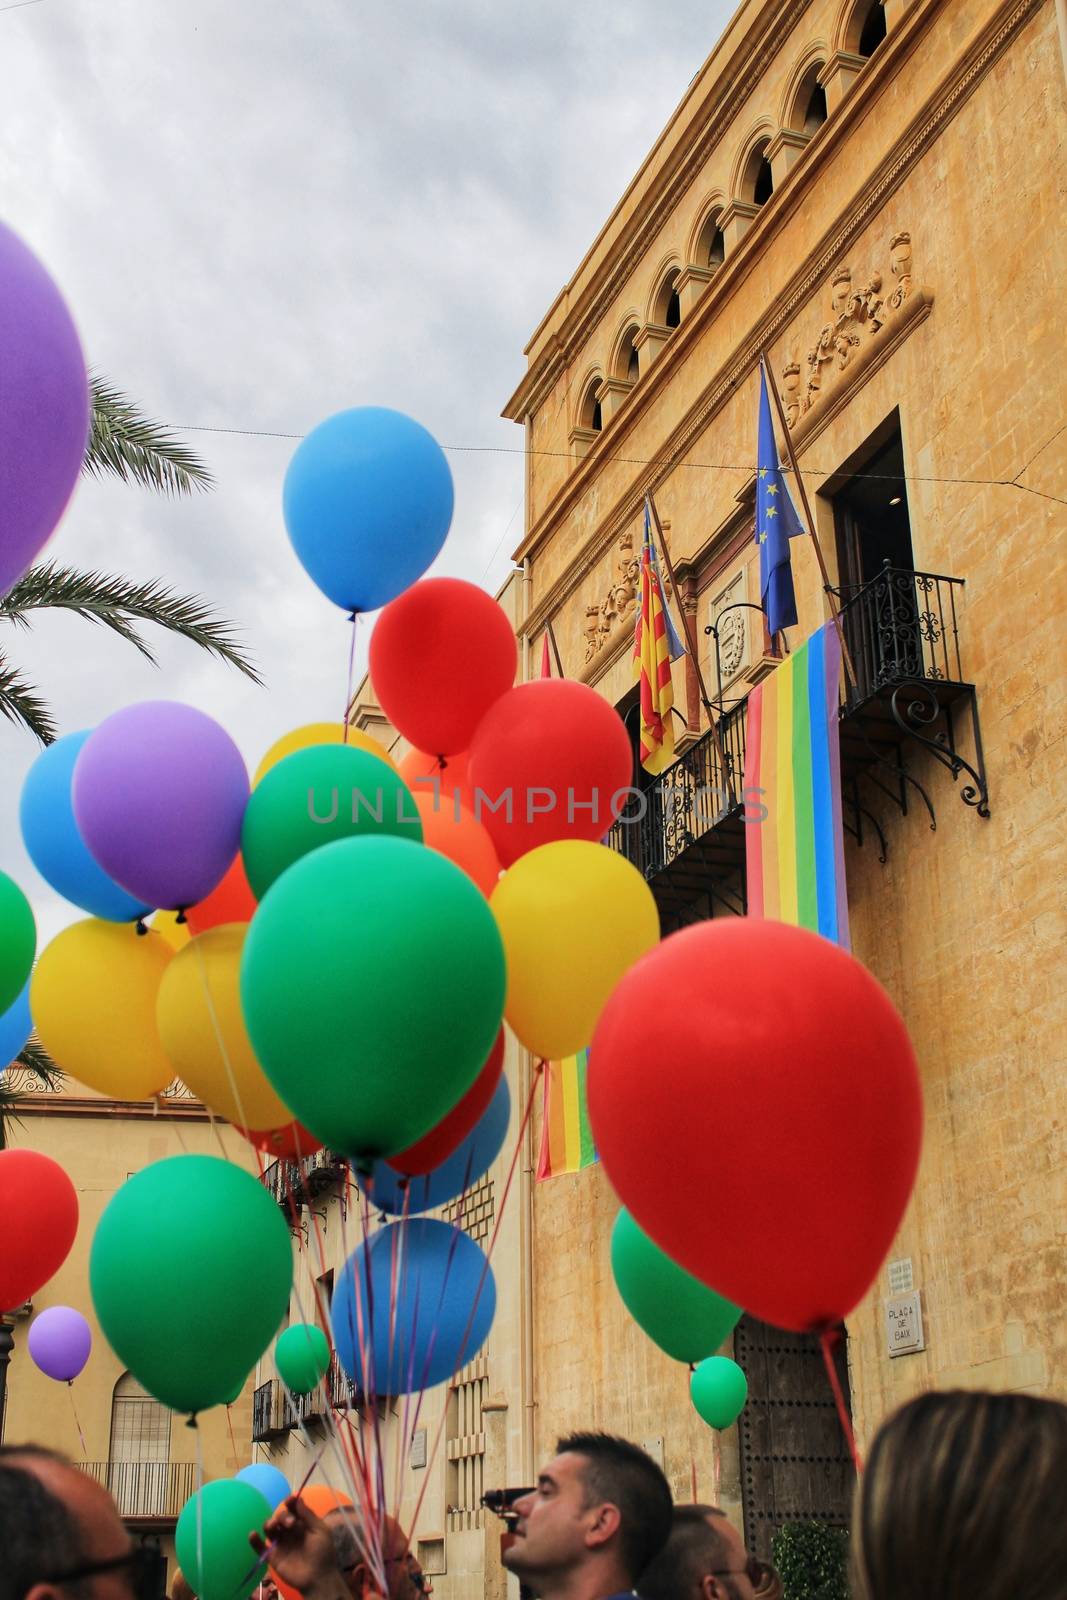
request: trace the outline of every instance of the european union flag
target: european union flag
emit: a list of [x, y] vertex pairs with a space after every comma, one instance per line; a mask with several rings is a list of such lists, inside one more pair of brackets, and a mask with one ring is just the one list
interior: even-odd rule
[[788, 493], [779, 464], [765, 367], [761, 360], [760, 369], [761, 384], [759, 409], [755, 539], [759, 547], [761, 595], [771, 636], [784, 628], [798, 623], [788, 540], [805, 531]]

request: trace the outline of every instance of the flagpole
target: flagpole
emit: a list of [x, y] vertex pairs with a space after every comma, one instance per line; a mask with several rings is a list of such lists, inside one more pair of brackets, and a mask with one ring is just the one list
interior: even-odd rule
[[765, 352], [761, 350], [760, 363], [766, 375], [766, 385], [772, 396], [785, 442], [790, 465], [800, 496], [806, 521], [806, 528], [815, 550], [832, 617], [840, 642], [843, 660], [849, 682], [853, 688], [857, 688], [857, 677], [834, 597], [822, 548], [815, 527], [803, 479], [800, 473], [791, 436], [778, 390], [769, 373]]
[[734, 792], [731, 772], [728, 767], [719, 729], [712, 712], [712, 708], [700, 664], [688, 614], [682, 602], [666, 538], [652, 492], [648, 491], [646, 497], [657, 532], [669, 580], [674, 594], [691, 658], [697, 677], [702, 702], [707, 713], [713, 741], [728, 791], [727, 797], [732, 806]]
[[565, 678], [559, 651], [551, 620], [546, 618], [546, 630], [551, 646], [555, 661], [558, 674], [560, 678]]

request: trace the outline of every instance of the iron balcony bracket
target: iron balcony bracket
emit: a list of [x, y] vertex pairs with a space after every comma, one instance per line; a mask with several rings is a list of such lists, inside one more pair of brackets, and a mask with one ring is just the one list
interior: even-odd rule
[[[965, 804], [974, 808], [980, 817], [988, 819], [990, 815], [988, 792], [974, 687], [968, 684], [963, 691], [970, 706], [976, 765], [967, 761], [957, 748], [951, 706], [942, 707], [928, 683], [921, 680], [911, 680], [896, 687], [891, 695], [890, 708], [894, 722], [904, 734], [930, 752], [951, 774], [955, 782], [963, 772], [972, 780], [960, 788], [960, 798]], [[940, 728], [934, 728], [943, 713], [944, 725]], [[928, 734], [920, 729], [935, 730]]]

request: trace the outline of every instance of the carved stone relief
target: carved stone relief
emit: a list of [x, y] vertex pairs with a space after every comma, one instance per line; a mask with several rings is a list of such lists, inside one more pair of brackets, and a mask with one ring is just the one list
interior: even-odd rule
[[587, 664], [601, 650], [620, 625], [627, 623], [632, 624], [640, 586], [641, 557], [639, 548], [635, 554], [635, 541], [633, 531], [623, 533], [618, 541], [614, 572], [605, 592], [599, 602], [585, 606], [585, 660]]
[[852, 268], [844, 265], [834, 273], [830, 288], [830, 320], [823, 325], [815, 344], [805, 357], [806, 377], [802, 382], [801, 363], [792, 360], [782, 371], [781, 398], [790, 429], [815, 403], [834, 373], [846, 370], [861, 345], [878, 335], [889, 317], [898, 312], [907, 300], [912, 284], [911, 233], [904, 231], [892, 235], [889, 248], [889, 266], [895, 285], [886, 297], [883, 293], [883, 277], [880, 271], [870, 272], [861, 288], [854, 285]]
[[[711, 600], [710, 618], [718, 633], [719, 669], [721, 673], [721, 682], [724, 687], [741, 672], [748, 659], [749, 615], [747, 608], [739, 603], [746, 599], [744, 569], [736, 572], [726, 587]], [[711, 647], [714, 654], [714, 637]]]

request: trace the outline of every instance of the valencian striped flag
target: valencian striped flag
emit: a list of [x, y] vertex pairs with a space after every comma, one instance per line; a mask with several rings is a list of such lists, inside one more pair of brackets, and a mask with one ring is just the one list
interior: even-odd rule
[[588, 1116], [586, 1093], [586, 1076], [589, 1051], [585, 1049], [560, 1061], [547, 1062], [545, 1068], [542, 1135], [536, 1176], [542, 1179], [580, 1170], [598, 1160]]
[[850, 949], [845, 877], [841, 802], [838, 697], [841, 649], [835, 626], [829, 621], [749, 694], [744, 781], [746, 793], [754, 795], [749, 812], [759, 803], [768, 810], [764, 821], [749, 820], [745, 829], [749, 916], [772, 918], [810, 929]]
[[636, 616], [633, 661], [640, 688], [640, 761], [645, 770], [653, 774], [659, 774], [674, 758], [673, 693], [671, 662], [684, 652], [685, 647], [675, 628], [666, 605], [651, 533], [650, 505], [645, 499], [644, 539], [641, 562], [639, 604]]

